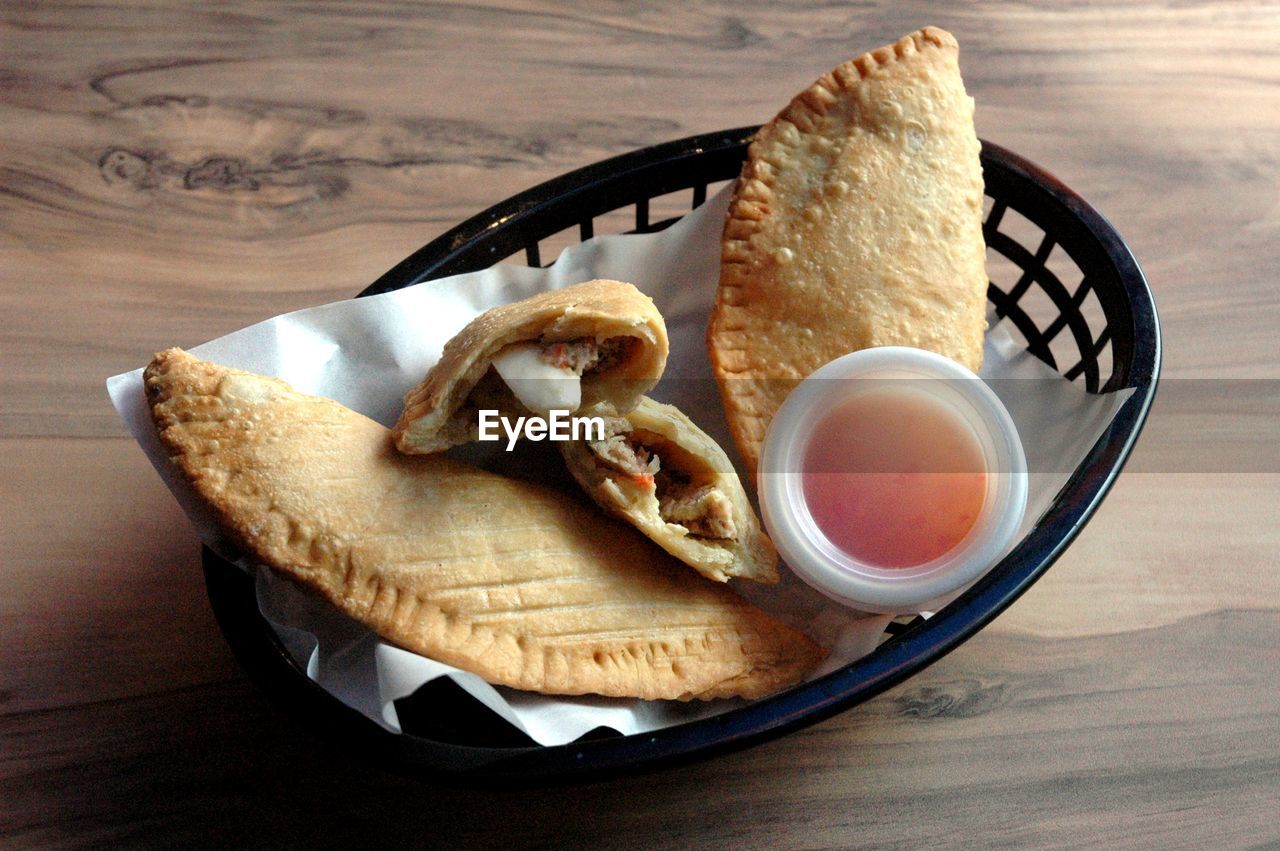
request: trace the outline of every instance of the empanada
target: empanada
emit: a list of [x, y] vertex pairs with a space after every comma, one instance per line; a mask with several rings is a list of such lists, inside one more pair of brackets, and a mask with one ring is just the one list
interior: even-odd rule
[[756, 135], [736, 187], [723, 231], [720, 285], [708, 333], [708, 347], [734, 437], [753, 474], [769, 421], [795, 384], [826, 362], [857, 349], [887, 345], [915, 346], [941, 353], [976, 371], [981, 366], [987, 282], [982, 224], [983, 181], [971, 99], [966, 93], [958, 69], [956, 40], [947, 32], [931, 27], [841, 65], [815, 82]]
[[661, 547], [708, 578], [722, 583], [733, 577], [772, 583], [778, 580], [775, 549], [763, 531], [732, 464], [720, 446], [676, 408], [645, 397], [626, 415], [606, 417], [604, 440], [571, 440], [559, 444], [571, 474], [593, 499], [604, 508], [634, 526]]
[[599, 279], [494, 308], [480, 315], [446, 344], [441, 357], [422, 382], [406, 395], [404, 411], [394, 429], [397, 446], [406, 453], [433, 453], [477, 438], [479, 409], [493, 409], [503, 416], [546, 415], [551, 409], [574, 411], [603, 405], [618, 411], [627, 411], [660, 379], [669, 349], [665, 325], [652, 300], [628, 283]]
[[253, 557], [324, 596], [342, 611], [396, 644], [475, 673], [492, 682], [540, 692], [683, 699], [762, 695], [798, 681], [824, 654], [811, 640], [691, 572], [635, 532], [565, 494], [478, 470], [441, 455], [410, 457], [397, 452], [386, 428], [331, 400], [303, 395], [283, 382], [203, 362], [177, 349], [158, 354], [145, 371], [145, 387], [159, 433], [174, 461], [231, 536]]

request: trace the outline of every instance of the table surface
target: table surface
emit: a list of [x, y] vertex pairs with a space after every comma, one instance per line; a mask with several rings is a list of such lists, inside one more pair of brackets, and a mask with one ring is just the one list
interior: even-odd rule
[[[1247, 845], [1280, 841], [1280, 596], [1275, 333], [1280, 317], [1280, 7], [1261, 3], [993, 4], [858, 3], [787, 9], [759, 0], [705, 3], [219, 4], [195, 10], [176, 4], [0, 4], [0, 566], [0, 840], [6, 843], [414, 841], [441, 843], [800, 845], [1006, 843]], [[1155, 290], [1165, 335], [1164, 388], [1133, 461], [1093, 521], [1047, 576], [981, 634], [920, 675], [858, 708], [774, 742], [686, 767], [581, 787], [473, 792], [385, 774], [315, 740], [253, 688], [230, 655], [206, 603], [194, 533], [107, 403], [102, 381], [171, 345], [191, 346], [278, 313], [347, 297], [449, 226], [529, 185], [602, 158], [684, 135], [761, 122], [827, 68], [930, 22], [957, 34], [980, 133], [1046, 167], [1102, 210], [1131, 243]]]

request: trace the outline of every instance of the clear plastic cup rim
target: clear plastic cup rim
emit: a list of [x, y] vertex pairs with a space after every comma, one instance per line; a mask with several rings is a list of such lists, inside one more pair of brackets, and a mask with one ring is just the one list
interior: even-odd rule
[[[771, 422], [762, 450], [758, 481], [762, 519], [783, 560], [797, 576], [823, 594], [850, 607], [866, 612], [901, 613], [934, 610], [994, 566], [1013, 544], [1026, 510], [1027, 488], [1026, 458], [1015, 424], [1003, 404], [989, 386], [961, 364], [933, 352], [907, 347], [881, 347], [857, 351], [833, 360], [810, 375], [791, 392]], [[800, 474], [803, 458], [816, 426], [833, 406], [854, 396], [867, 386], [843, 379], [915, 379], [911, 389], [920, 388], [946, 405], [971, 427], [981, 448], [988, 476], [985, 503], [971, 531], [956, 547], [931, 561], [911, 567], [888, 568], [862, 562], [832, 544], [816, 525], [808, 509]]]

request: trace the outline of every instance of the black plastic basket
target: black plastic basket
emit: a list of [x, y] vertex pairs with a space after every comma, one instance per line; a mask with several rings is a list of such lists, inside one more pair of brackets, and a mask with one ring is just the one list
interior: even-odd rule
[[[815, 681], [712, 717], [643, 735], [592, 734], [573, 744], [542, 748], [502, 722], [447, 681], [430, 684], [400, 707], [406, 734], [392, 735], [342, 704], [306, 677], [258, 611], [251, 578], [206, 549], [203, 564], [213, 609], [233, 651], [254, 679], [299, 719], [321, 730], [326, 738], [400, 770], [479, 782], [522, 782], [599, 777], [702, 757], [775, 737], [858, 704], [926, 667], [981, 629], [1050, 567], [1096, 510], [1129, 455], [1154, 397], [1160, 360], [1160, 336], [1153, 298], [1141, 271], [1119, 234], [1096, 210], [1046, 172], [996, 145], [983, 143], [982, 158], [989, 207], [984, 228], [993, 276], [988, 299], [1023, 334], [1028, 350], [1092, 393], [1132, 388], [1134, 392], [1034, 529], [986, 576], [936, 616], [890, 627], [893, 634], [869, 655]], [[539, 243], [569, 229], [579, 240], [592, 237], [598, 217], [634, 207], [631, 231], [656, 231], [677, 219], [650, 222], [650, 200], [688, 190], [693, 208], [704, 202], [710, 185], [737, 177], [754, 126], [684, 139], [619, 156], [564, 175], [504, 201], [427, 244], [362, 292], [363, 296], [486, 267], [520, 253], [530, 265], [540, 265]]]

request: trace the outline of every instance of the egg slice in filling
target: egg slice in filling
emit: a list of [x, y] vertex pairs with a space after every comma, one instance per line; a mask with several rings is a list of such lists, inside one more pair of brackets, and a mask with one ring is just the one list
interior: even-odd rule
[[587, 337], [573, 340], [549, 342], [529, 341], [514, 343], [503, 348], [492, 359], [493, 370], [521, 404], [531, 412], [546, 417], [553, 410], [576, 411], [582, 404], [582, 376], [598, 373], [617, 363], [623, 355], [629, 340], [620, 336], [600, 341]]
[[518, 400], [532, 412], [545, 417], [553, 410], [575, 411], [581, 404], [581, 376], [568, 366], [559, 366], [544, 357], [544, 348], [535, 342], [510, 344], [492, 359], [493, 368]]

